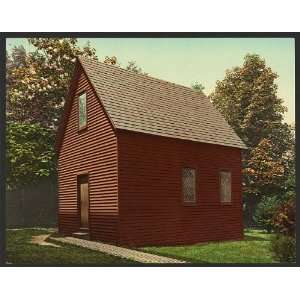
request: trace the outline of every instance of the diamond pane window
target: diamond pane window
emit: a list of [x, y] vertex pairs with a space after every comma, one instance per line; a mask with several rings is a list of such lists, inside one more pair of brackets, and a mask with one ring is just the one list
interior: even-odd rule
[[196, 169], [188, 168], [183, 168], [182, 171], [182, 186], [183, 198], [183, 202], [190, 203], [195, 203], [196, 201], [196, 180], [195, 175], [196, 177], [195, 170]]
[[232, 202], [231, 201], [231, 174], [232, 173], [223, 171], [221, 172], [220, 173], [220, 192], [221, 202], [228, 203]]
[[84, 93], [79, 96], [79, 129], [86, 127], [87, 123], [87, 119], [86, 102], [86, 93]]

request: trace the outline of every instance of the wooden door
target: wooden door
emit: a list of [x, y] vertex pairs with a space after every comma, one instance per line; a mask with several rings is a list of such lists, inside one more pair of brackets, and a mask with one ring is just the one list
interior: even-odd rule
[[87, 229], [88, 228], [89, 218], [89, 194], [88, 179], [88, 175], [83, 175], [85, 176], [80, 176], [78, 182], [79, 205], [80, 211], [80, 227], [83, 228]]

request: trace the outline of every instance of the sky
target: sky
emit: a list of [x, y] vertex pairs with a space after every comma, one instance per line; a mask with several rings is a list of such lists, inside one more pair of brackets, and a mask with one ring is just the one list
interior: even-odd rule
[[[278, 85], [278, 94], [284, 101], [284, 105], [288, 107], [288, 111], [285, 115], [285, 121], [291, 124], [295, 122], [295, 60], [294, 39], [290, 38], [93, 38], [89, 39], [85, 38], [79, 38], [79, 45], [83, 46], [89, 41], [96, 50], [97, 56], [102, 60], [107, 56], [116, 56], [121, 66], [125, 67], [129, 61], [135, 61], [143, 70], [151, 76], [190, 87], [192, 83], [196, 81], [205, 86], [204, 92], [209, 95], [214, 89], [217, 80], [222, 80], [225, 76], [226, 70], [238, 66], [242, 65], [244, 56], [248, 53], [253, 54], [258, 54], [266, 60], [267, 65], [280, 76], [276, 81]], [[31, 50], [31, 48], [25, 39], [8, 39], [7, 44], [8, 50], [14, 45], [18, 45], [23, 44], [26, 50]]]

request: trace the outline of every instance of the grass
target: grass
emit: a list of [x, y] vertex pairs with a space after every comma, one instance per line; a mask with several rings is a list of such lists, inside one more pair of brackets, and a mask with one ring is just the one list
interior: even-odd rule
[[270, 249], [270, 245], [273, 235], [260, 230], [255, 230], [245, 230], [245, 236], [244, 240], [240, 241], [213, 242], [207, 243], [201, 243], [188, 246], [155, 247], [149, 247], [139, 248], [143, 251], [160, 255], [176, 258], [195, 263], [276, 263]]
[[[48, 246], [43, 246], [30, 243], [32, 236], [51, 233], [47, 230], [31, 229], [21, 229], [19, 230], [7, 230], [7, 245], [6, 249], [7, 257], [7, 261], [13, 264], [26, 265], [104, 265], [137, 264], [137, 262], [109, 255], [96, 251], [73, 245], [58, 242], [50, 239], [49, 242], [62, 246], [59, 248]], [[245, 230], [245, 239], [241, 241], [234, 241], [218, 242], [202, 243], [186, 246], [158, 247], [147, 247], [136, 249], [142, 251], [184, 260], [188, 262], [201, 263], [276, 263], [272, 255], [270, 248], [270, 242], [273, 235], [259, 230]]]
[[32, 265], [91, 265], [136, 264], [138, 263], [129, 260], [101, 253], [97, 251], [91, 250], [85, 248], [58, 242], [57, 241], [49, 240], [49, 242], [62, 246], [58, 248], [51, 246], [43, 246], [30, 243], [32, 236], [50, 233], [48, 230], [28, 229], [21, 229], [19, 230], [7, 230], [6, 254], [7, 258], [6, 261], [13, 264]]

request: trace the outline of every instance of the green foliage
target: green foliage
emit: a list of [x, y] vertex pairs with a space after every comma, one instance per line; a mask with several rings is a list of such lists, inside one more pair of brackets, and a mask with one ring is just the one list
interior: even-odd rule
[[290, 263], [296, 262], [296, 239], [293, 237], [285, 235], [277, 235], [272, 239], [271, 244], [271, 250], [273, 251], [275, 259], [281, 262]]
[[288, 198], [296, 198], [296, 187], [295, 174], [290, 174], [287, 179], [284, 185], [284, 192], [283, 192], [285, 197]]
[[223, 115], [228, 122], [249, 148], [243, 152], [243, 175], [244, 199], [249, 210], [249, 217], [252, 218], [255, 204], [264, 196], [272, 196], [282, 192], [287, 178], [293, 168], [294, 162], [293, 154], [294, 150], [294, 141], [293, 128], [287, 124], [283, 122], [283, 113], [287, 110], [283, 105], [283, 100], [277, 96], [277, 86], [274, 82], [279, 76], [267, 66], [264, 59], [255, 54], [251, 55], [249, 54], [245, 56], [243, 66], [234, 68], [226, 72], [225, 78], [221, 81], [217, 81], [215, 91], [209, 96], [216, 107]]
[[285, 202], [280, 205], [275, 212], [272, 222], [273, 227], [276, 232], [276, 237], [272, 240], [271, 247], [274, 253], [274, 257], [278, 260], [282, 262], [295, 262], [296, 258], [296, 206], [295, 199], [293, 198]]
[[215, 105], [223, 114], [229, 123], [233, 128], [246, 143], [248, 147], [253, 147], [257, 145], [263, 132], [267, 130], [271, 123], [281, 122], [286, 108], [282, 105], [283, 101], [277, 97], [277, 85], [273, 82], [278, 76], [268, 67], [263, 59], [258, 55], [251, 55], [249, 54], [245, 56], [243, 67], [236, 67], [231, 70], [227, 70], [225, 78], [221, 81], [217, 81], [215, 90], [210, 97]]
[[257, 206], [255, 211], [254, 220], [259, 227], [266, 230], [270, 233], [272, 231], [273, 227], [273, 217], [276, 210], [280, 204], [280, 200], [278, 197], [274, 196], [272, 197], [264, 197], [261, 201]]
[[35, 182], [43, 177], [49, 176], [55, 173], [55, 156], [53, 146], [55, 137], [53, 131], [44, 128], [37, 124], [21, 124], [13, 122], [15, 123], [7, 123], [6, 141], [7, 145], [7, 183], [9, 189], [13, 189], [19, 186], [23, 186], [27, 184]]
[[35, 50], [27, 53], [22, 46], [13, 48], [11, 53], [7, 53], [6, 73], [7, 93], [7, 158], [8, 162], [7, 183], [9, 189], [35, 182], [42, 177], [49, 176], [55, 172], [55, 160], [54, 147], [55, 135], [74, 67], [75, 57], [81, 55], [96, 58], [95, 51], [88, 43], [82, 50], [78, 45], [76, 38], [32, 38], [28, 40]]
[[24, 122], [33, 124], [38, 123], [44, 127], [56, 129], [58, 124], [67, 91], [74, 68], [75, 57], [81, 55], [96, 58], [95, 51], [96, 50], [87, 45], [82, 49], [78, 46], [77, 39], [73, 38], [31, 38], [27, 40], [35, 47], [34, 51], [26, 53], [25, 49], [21, 47], [17, 47], [13, 48], [12, 53], [8, 55], [7, 64], [7, 121]]
[[126, 70], [139, 74], [148, 75], [147, 73], [143, 72], [142, 68], [137, 65], [135, 61], [129, 61], [127, 66], [125, 68]]
[[205, 88], [202, 84], [196, 81], [196, 83], [195, 81], [192, 85], [192, 89], [193, 89], [199, 92], [203, 92]]
[[276, 211], [273, 217], [273, 226], [276, 232], [281, 234], [286, 235], [293, 237], [295, 237], [296, 223], [296, 206], [295, 199], [291, 199], [281, 204]]

